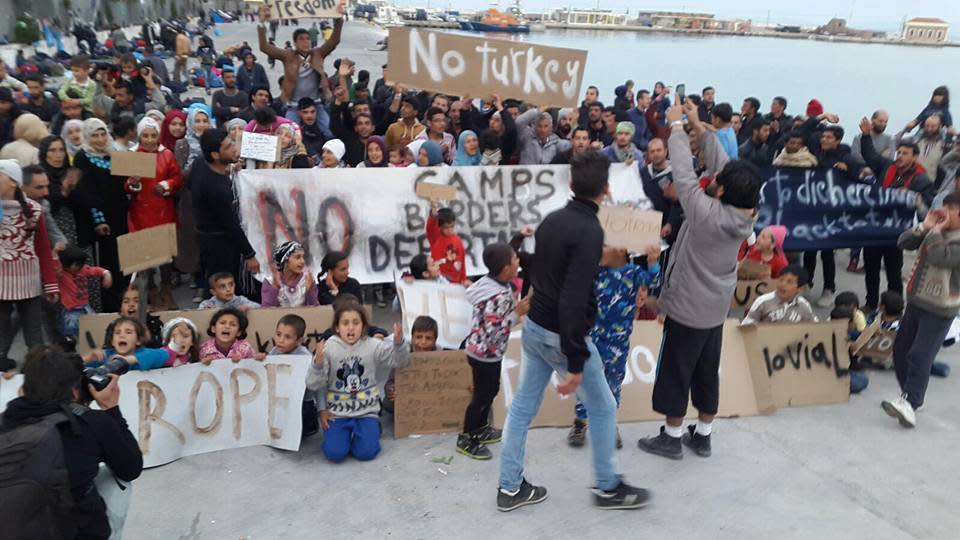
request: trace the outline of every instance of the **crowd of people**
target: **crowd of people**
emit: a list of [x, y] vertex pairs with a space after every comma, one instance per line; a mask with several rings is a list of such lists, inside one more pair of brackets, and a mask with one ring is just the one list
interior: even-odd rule
[[[221, 359], [264, 358], [245, 340], [249, 308], [334, 305], [334, 325], [317, 349], [306, 383], [304, 435], [324, 430], [323, 452], [332, 461], [374, 459], [380, 451], [378, 414], [397, 397], [392, 380], [377, 380], [378, 367], [403, 367], [412, 352], [436, 350], [438, 321], [421, 316], [408, 343], [397, 326], [392, 333], [373, 326], [362, 304], [367, 290], [350, 275], [347, 253], [327, 252], [317, 277], [306, 267], [304, 246], [287, 241], [270, 254], [271, 268], [262, 269], [237, 215], [232, 178], [242, 169], [418, 167], [570, 164], [574, 198], [536, 227], [519, 230], [511, 243], [488, 244], [482, 253], [487, 275], [469, 276], [454, 211], [434, 203], [425, 231], [431, 251], [413, 258], [406, 279], [462, 284], [473, 307], [473, 328], [463, 344], [473, 373], [473, 392], [455, 448], [471, 458], [488, 459], [503, 433], [490, 425], [490, 407], [499, 390], [501, 363], [511, 329], [523, 318], [526, 366], [506, 421], [498, 506], [505, 511], [544, 500], [547, 492], [522, 478], [524, 436], [552, 372], [562, 374], [561, 393], [578, 393], [568, 443], [579, 448], [590, 437], [597, 477], [596, 505], [631, 509], [647, 504], [649, 492], [626, 485], [613, 467], [612, 452], [623, 444], [615, 423], [633, 319], [661, 319], [665, 335], [653, 397], [653, 409], [667, 418], [659, 434], [637, 442], [644, 451], [674, 459], [683, 458], [683, 443], [700, 456], [710, 456], [712, 424], [719, 400], [718, 370], [723, 326], [737, 279], [774, 279], [777, 288], [753, 302], [742, 324], [812, 321], [818, 319], [803, 292], [812, 289], [819, 256], [823, 283], [812, 304], [848, 322], [853, 339], [874, 320], [899, 331], [891, 361], [904, 394], [882, 405], [905, 426], [914, 426], [930, 375], [947, 373], [933, 361], [960, 304], [958, 155], [947, 87], [938, 87], [917, 117], [892, 136], [887, 133], [888, 113], [878, 109], [861, 121], [849, 146], [838, 117], [812, 98], [801, 114], [790, 115], [786, 98], [774, 98], [766, 114], [757, 98], [747, 97], [737, 111], [710, 86], [698, 94], [677, 96], [661, 81], [646, 91], [629, 81], [613, 90], [611, 106], [601, 102], [599, 89], [590, 85], [579, 108], [546, 108], [497, 95], [455, 96], [387, 83], [389, 66], [376, 82], [349, 57], [332, 59], [343, 33], [343, 18], [319, 29], [296, 29], [286, 49], [274, 45], [276, 26], [263, 7], [256, 48], [244, 42], [217, 52], [212, 38], [179, 33], [172, 59], [135, 44], [103, 61], [82, 54], [70, 58], [70, 77], [54, 91], [42, 75], [17, 73], [0, 62], [0, 369], [8, 378], [19, 369], [29, 378], [57, 363], [80, 370], [47, 343], [73, 349], [84, 313], [118, 313], [101, 346], [81, 359], [89, 367], [120, 357], [132, 368], [145, 370]], [[763, 167], [829, 168], [849, 180], [915, 192], [919, 224], [888, 245], [851, 250], [848, 271], [865, 273], [865, 302], [852, 292], [837, 293], [834, 250], [784, 253], [785, 227], [754, 228]], [[646, 197], [663, 216], [661, 236], [669, 251], [656, 245], [637, 255], [606, 246], [595, 213], [609, 191], [608, 164], [636, 165]], [[147, 296], [120, 271], [117, 236], [165, 224], [178, 224], [177, 260], [140, 276]], [[151, 312], [179, 308], [171, 292], [185, 278], [194, 289], [197, 308], [217, 310], [204, 330], [185, 317], [162, 323]], [[303, 318], [287, 314], [277, 324], [272, 354], [305, 354]], [[155, 177], [119, 177], [111, 173], [111, 156], [119, 151], [156, 154]], [[276, 161], [239, 160], [241, 132], [275, 135], [281, 147]], [[74, 400], [68, 389], [25, 385], [25, 399]], [[184, 98], [181, 91], [191, 57], [200, 65], [190, 82], [210, 98]], [[7, 356], [19, 328], [31, 353], [23, 366]], [[903, 291], [903, 250], [919, 250], [912, 280]], [[100, 391], [91, 396], [125, 429], [115, 402]], [[72, 477], [74, 493], [89, 493], [90, 475]], [[684, 431], [682, 425], [691, 397], [700, 417]], [[263, 59], [282, 65], [279, 81], [269, 81]], [[851, 391], [862, 391], [868, 379], [861, 373], [851, 378]], [[524, 238], [535, 236], [535, 252], [523, 251]], [[880, 269], [885, 268], [887, 291], [880, 292]], [[127, 479], [140, 472], [124, 461]], [[14, 416], [34, 417], [13, 405]]]

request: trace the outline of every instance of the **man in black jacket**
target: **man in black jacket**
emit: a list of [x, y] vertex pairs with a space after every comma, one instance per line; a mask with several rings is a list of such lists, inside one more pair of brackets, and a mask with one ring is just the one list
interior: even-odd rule
[[[38, 422], [49, 415], [63, 413], [67, 420], [57, 425], [63, 447], [63, 458], [69, 478], [70, 490], [74, 500], [77, 534], [69, 537], [87, 540], [106, 539], [112, 535], [105, 504], [93, 482], [100, 472], [99, 463], [105, 463], [116, 478], [129, 482], [140, 476], [143, 466], [143, 458], [136, 439], [129, 429], [119, 409], [119, 389], [117, 375], [111, 375], [109, 384], [101, 392], [88, 385], [90, 396], [98, 403], [100, 410], [90, 410], [81, 398], [80, 387], [82, 383], [82, 361], [78, 355], [64, 353], [52, 347], [41, 346], [33, 349], [28, 355], [22, 370], [24, 378], [22, 396], [8, 403], [2, 418], [2, 429], [7, 430]], [[9, 512], [4, 519], [28, 519], [28, 514]], [[8, 532], [11, 526], [8, 522], [4, 527]], [[12, 511], [7, 502], [4, 510]]]
[[187, 187], [192, 191], [197, 244], [200, 252], [201, 265], [207, 279], [215, 273], [228, 272], [236, 276], [239, 262], [243, 260], [246, 268], [252, 275], [261, 272], [255, 251], [246, 237], [234, 208], [234, 198], [232, 182], [228, 173], [229, 167], [238, 160], [239, 150], [233, 137], [227, 137], [227, 132], [221, 129], [207, 129], [200, 139], [204, 162], [193, 166], [187, 181]]
[[[935, 187], [923, 166], [918, 162], [919, 150], [915, 143], [903, 141], [898, 144], [894, 160], [886, 159], [875, 150], [872, 138], [872, 122], [864, 117], [860, 122], [861, 136], [861, 151], [867, 164], [874, 171], [877, 183], [886, 188], [914, 191], [922, 198], [925, 205], [929, 207], [935, 193]], [[867, 247], [863, 249], [866, 291], [865, 309], [870, 313], [878, 307], [881, 261], [886, 271], [888, 289], [902, 295], [903, 289], [902, 275], [903, 253], [894, 239], [886, 246]]]
[[586, 336], [596, 320], [597, 306], [593, 288], [603, 247], [603, 231], [597, 218], [599, 205], [609, 193], [609, 161], [600, 152], [590, 151], [576, 157], [571, 161], [571, 187], [575, 196], [565, 207], [548, 215], [536, 231], [536, 247], [532, 276], [533, 299], [523, 334], [524, 363], [523, 374], [507, 413], [498, 495], [498, 510], [507, 511], [543, 501], [547, 494], [545, 488], [531, 485], [523, 476], [523, 468], [526, 432], [539, 407], [546, 387], [555, 371], [564, 380], [556, 389], [565, 396], [576, 392], [590, 412], [590, 431], [596, 487], [593, 491], [595, 505], [602, 508], [639, 508], [647, 503], [650, 495], [646, 490], [632, 487], [623, 482], [615, 467], [616, 404], [605, 378], [601, 359], [596, 347]]

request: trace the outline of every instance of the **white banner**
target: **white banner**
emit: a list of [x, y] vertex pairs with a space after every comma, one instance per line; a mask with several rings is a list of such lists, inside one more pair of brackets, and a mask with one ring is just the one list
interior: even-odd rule
[[[412, 256], [430, 251], [424, 230], [431, 203], [415, 195], [416, 184], [425, 181], [457, 186], [458, 198], [447, 203], [458, 216], [457, 232], [465, 244], [468, 275], [485, 273], [482, 263], [482, 249], [491, 242], [505, 242], [525, 225], [536, 226], [547, 214], [564, 206], [570, 197], [570, 167], [565, 165], [545, 166], [390, 168], [271, 170], [245, 170], [240, 172], [236, 185], [243, 228], [255, 250], [265, 277], [270, 275], [273, 248], [288, 240], [297, 240], [306, 246], [308, 266], [314, 274], [319, 272], [321, 259], [327, 251], [341, 250], [350, 253], [350, 275], [363, 283], [392, 282], [395, 270], [406, 271]], [[612, 164], [610, 170], [612, 203], [629, 205], [645, 210], [651, 206], [643, 191], [636, 165]]]
[[466, 288], [458, 284], [443, 284], [422, 280], [416, 280], [409, 284], [399, 278], [396, 282], [397, 293], [401, 303], [403, 332], [407, 339], [411, 339], [411, 328], [416, 318], [423, 315], [432, 317], [438, 324], [438, 336], [437, 343], [440, 348], [451, 349], [458, 349], [471, 330], [472, 306], [465, 294]]
[[[189, 455], [257, 445], [267, 445], [286, 450], [298, 451], [301, 438], [301, 412], [306, 373], [312, 359], [307, 355], [295, 356], [269, 356], [263, 363], [250, 359], [235, 363], [225, 359], [212, 362], [209, 366], [198, 364], [142, 372], [132, 371], [120, 377], [120, 408], [143, 453], [145, 467], [159, 466]], [[6, 402], [15, 397], [22, 383], [22, 375], [9, 380], [0, 380], [0, 410], [6, 409]]]

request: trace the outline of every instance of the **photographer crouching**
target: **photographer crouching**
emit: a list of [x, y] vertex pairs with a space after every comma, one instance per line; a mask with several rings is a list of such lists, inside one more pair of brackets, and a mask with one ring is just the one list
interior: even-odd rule
[[[84, 370], [80, 356], [50, 346], [39, 346], [30, 351], [22, 369], [24, 380], [19, 397], [9, 402], [0, 420], [0, 499], [4, 500], [4, 529], [0, 535], [4, 539], [73, 539], [82, 540], [107, 539], [112, 535], [106, 505], [95, 485], [101, 463], [105, 463], [116, 479], [129, 482], [141, 475], [143, 460], [138, 444], [119, 409], [118, 373], [108, 366]], [[87, 408], [90, 401], [96, 401], [100, 410]]]

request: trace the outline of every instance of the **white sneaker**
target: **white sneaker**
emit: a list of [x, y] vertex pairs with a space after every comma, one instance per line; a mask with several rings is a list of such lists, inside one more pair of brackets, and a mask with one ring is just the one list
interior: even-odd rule
[[893, 400], [884, 400], [881, 405], [885, 412], [890, 416], [898, 419], [901, 426], [909, 428], [915, 427], [916, 421], [915, 412], [913, 408], [907, 400], [905, 395], [902, 395]]
[[834, 303], [835, 296], [835, 292], [828, 289], [824, 289], [820, 297], [815, 302], [817, 306], [821, 308], [825, 308], [832, 307]]

